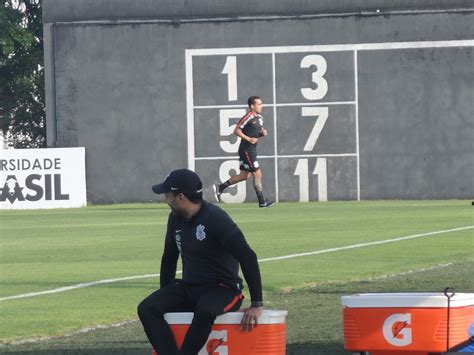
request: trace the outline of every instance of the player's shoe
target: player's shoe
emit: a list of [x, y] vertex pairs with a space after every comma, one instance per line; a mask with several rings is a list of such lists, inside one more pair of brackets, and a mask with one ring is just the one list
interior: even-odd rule
[[276, 202], [274, 202], [264, 201], [263, 203], [259, 203], [259, 207], [262, 208], [267, 208], [272, 206], [276, 204]]
[[221, 198], [222, 192], [220, 192], [218, 183], [213, 185], [214, 195], [215, 197], [218, 202], [221, 202]]

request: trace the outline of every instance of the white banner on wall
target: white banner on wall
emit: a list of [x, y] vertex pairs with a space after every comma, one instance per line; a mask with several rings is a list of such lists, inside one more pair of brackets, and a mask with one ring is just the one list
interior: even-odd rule
[[86, 206], [85, 150], [83, 146], [76, 148], [19, 149], [0, 150], [0, 209], [6, 209], [65, 208]]

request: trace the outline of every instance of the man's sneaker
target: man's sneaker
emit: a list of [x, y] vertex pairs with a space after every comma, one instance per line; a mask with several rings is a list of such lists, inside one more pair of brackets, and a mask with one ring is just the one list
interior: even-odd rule
[[263, 203], [259, 203], [259, 207], [262, 208], [267, 208], [272, 206], [276, 204], [277, 203], [273, 202], [266, 201]]
[[221, 202], [221, 198], [222, 192], [220, 192], [218, 183], [213, 185], [214, 195], [215, 197], [218, 202]]

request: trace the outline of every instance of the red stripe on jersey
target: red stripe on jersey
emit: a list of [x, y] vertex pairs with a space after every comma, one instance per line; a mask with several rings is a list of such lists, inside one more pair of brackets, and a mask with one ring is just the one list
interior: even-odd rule
[[245, 126], [245, 125], [247, 122], [249, 118], [252, 114], [251, 110], [250, 112], [249, 112], [241, 118], [239, 122], [237, 123], [237, 127], [241, 129], [244, 127], [241, 127], [242, 125]]

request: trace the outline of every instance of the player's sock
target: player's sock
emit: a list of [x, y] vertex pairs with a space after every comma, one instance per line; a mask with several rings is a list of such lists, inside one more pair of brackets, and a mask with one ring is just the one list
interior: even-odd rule
[[221, 193], [228, 187], [232, 185], [231, 184], [230, 179], [224, 182], [225, 183], [220, 184], [218, 188], [220, 194]]
[[261, 191], [256, 191], [256, 193], [258, 200], [259, 204], [264, 204], [265, 202], [264, 195], [263, 197], [263, 192]]

